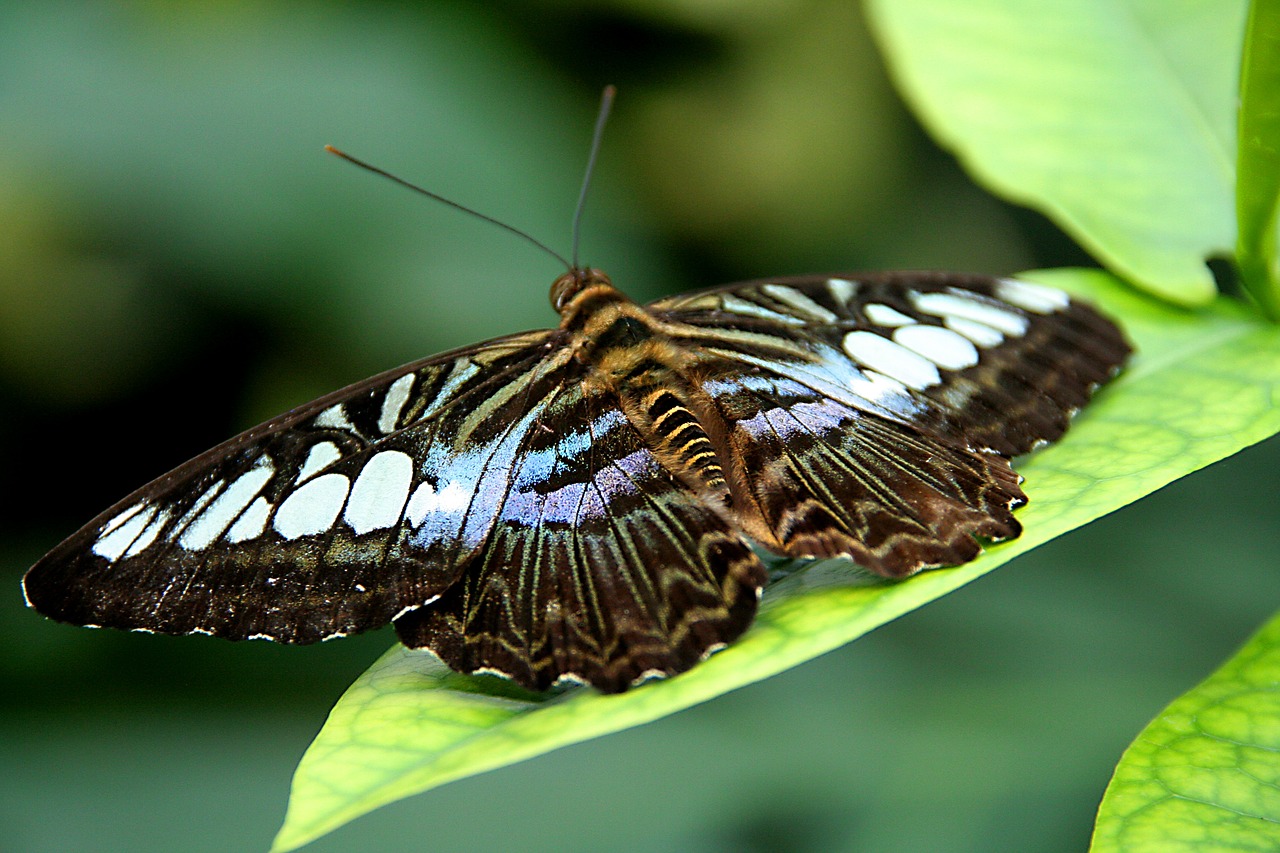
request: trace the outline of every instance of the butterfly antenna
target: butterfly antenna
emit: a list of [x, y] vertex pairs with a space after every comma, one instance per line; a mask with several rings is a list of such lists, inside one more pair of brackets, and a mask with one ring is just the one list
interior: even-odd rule
[[573, 260], [572, 269], [579, 270], [579, 242], [581, 217], [590, 185], [603, 133], [616, 93], [616, 86], [609, 85], [604, 88], [593, 134], [589, 157], [580, 192], [574, 216], [572, 228], [572, 252]]
[[368, 171], [392, 181], [413, 191], [503, 229], [525, 240], [553, 257], [566, 267], [570, 266], [569, 262], [562, 256], [529, 234], [506, 223], [421, 187], [386, 171], [361, 160], [331, 145], [324, 145], [326, 151]]

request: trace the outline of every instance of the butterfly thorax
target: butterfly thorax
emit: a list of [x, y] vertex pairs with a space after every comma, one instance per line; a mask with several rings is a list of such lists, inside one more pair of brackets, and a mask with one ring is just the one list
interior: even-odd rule
[[608, 277], [597, 269], [571, 271], [557, 279], [551, 290], [552, 303], [561, 315], [560, 330], [568, 336], [567, 345], [575, 360], [586, 368], [593, 385], [601, 383], [611, 387], [631, 376], [639, 365], [655, 359], [670, 364], [679, 359], [679, 354], [666, 342], [656, 317], [615, 288]]

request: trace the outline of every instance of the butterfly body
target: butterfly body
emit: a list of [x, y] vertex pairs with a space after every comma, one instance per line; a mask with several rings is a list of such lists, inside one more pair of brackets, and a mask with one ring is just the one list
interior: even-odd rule
[[596, 270], [573, 270], [551, 287], [559, 327], [501, 338], [407, 365], [307, 404], [227, 442], [134, 493], [87, 524], [33, 567], [23, 582], [29, 603], [48, 616], [80, 624], [305, 643], [394, 623], [406, 646], [429, 648], [457, 670], [499, 672], [534, 690], [568, 679], [619, 692], [650, 676], [679, 673], [747, 630], [767, 574], [751, 543], [790, 557], [846, 556], [886, 578], [968, 561], [981, 550], [976, 537], [998, 540], [1019, 534], [1012, 510], [1026, 500], [1009, 460], [1063, 434], [1072, 413], [1123, 363], [1129, 348], [1112, 322], [1055, 290], [1005, 279], [921, 273], [782, 279], [733, 285], [638, 305]]

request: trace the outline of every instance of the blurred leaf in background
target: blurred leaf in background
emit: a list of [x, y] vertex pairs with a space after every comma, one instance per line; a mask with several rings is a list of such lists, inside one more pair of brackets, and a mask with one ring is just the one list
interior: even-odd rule
[[[0, 374], [0, 433], [9, 506], [0, 538], [0, 639], [6, 688], [0, 701], [0, 836], [6, 849], [264, 849], [281, 821], [291, 770], [340, 691], [394, 641], [387, 632], [308, 649], [81, 631], [47, 622], [22, 607], [16, 582], [39, 554], [120, 495], [251, 423], [371, 372], [465, 342], [552, 322], [545, 295], [557, 266], [513, 239], [368, 177], [320, 152], [329, 142], [564, 247], [599, 87], [616, 82], [621, 95], [588, 209], [582, 254], [639, 299], [740, 278], [835, 269], [933, 267], [999, 272], [1086, 262], [1083, 252], [1040, 217], [990, 198], [928, 140], [893, 94], [853, 3], [605, 2], [291, 3], [250, 1], [209, 7], [75, 2], [0, 8]], [[1270, 507], [1280, 450], [1274, 440], [1031, 556], [969, 589], [810, 664], [663, 721], [398, 803], [316, 842], [312, 850], [382, 850], [411, 838], [437, 849], [618, 850], [1081, 849], [1113, 761], [1154, 711], [1217, 665], [1270, 611], [1280, 589], [1273, 565], [1280, 531]]]
[[1280, 738], [1280, 620], [1269, 621], [1240, 652], [1195, 689], [1178, 698], [1147, 727], [1124, 754], [1100, 808], [1092, 849], [1098, 853], [1133, 850], [1222, 849], [1269, 849], [1275, 846], [1276, 783], [1280, 780], [1274, 757]]
[[1045, 3], [1038, 0], [975, 0], [961, 8], [934, 0], [868, 0], [877, 30], [902, 87], [931, 131], [964, 161], [971, 172], [995, 191], [1048, 213], [1112, 270], [1139, 287], [1181, 304], [1204, 305], [1217, 293], [1206, 258], [1228, 256], [1235, 243], [1234, 205], [1237, 90], [1247, 0], [1179, 3], [1175, 9], [1161, 0], [1124, 0], [1114, 3]]

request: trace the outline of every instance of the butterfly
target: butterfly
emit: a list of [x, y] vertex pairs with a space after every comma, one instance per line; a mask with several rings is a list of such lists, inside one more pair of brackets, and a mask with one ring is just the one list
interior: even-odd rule
[[1060, 437], [1094, 390], [1118, 371], [1131, 350], [1117, 326], [1091, 307], [1038, 283], [950, 273], [890, 273], [784, 278], [734, 284], [637, 305], [598, 270], [573, 267], [550, 290], [559, 326], [490, 340], [394, 369], [289, 411], [198, 456], [108, 508], [39, 561], [23, 578], [27, 602], [63, 623], [306, 644], [393, 624], [405, 646], [429, 649], [457, 671], [503, 674], [529, 690], [582, 681], [609, 693], [686, 670], [748, 629], [768, 575], [757, 549], [793, 557], [846, 557], [886, 579], [970, 561], [981, 551], [979, 538], [998, 542], [1021, 533], [1012, 511], [1026, 501], [1010, 459]]

